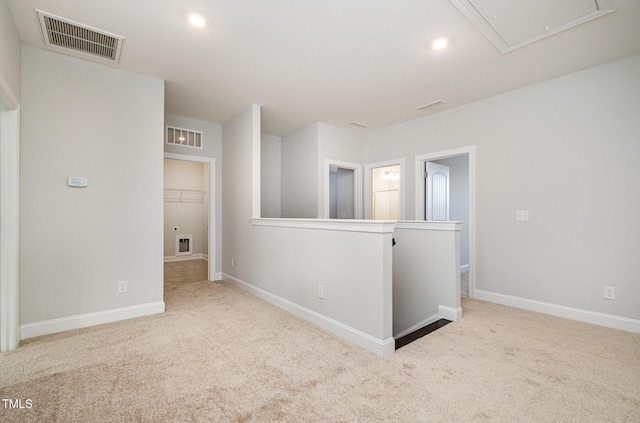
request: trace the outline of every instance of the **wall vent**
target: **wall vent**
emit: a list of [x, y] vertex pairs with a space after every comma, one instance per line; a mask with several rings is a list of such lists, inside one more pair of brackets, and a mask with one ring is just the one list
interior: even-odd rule
[[439, 105], [446, 103], [442, 100], [436, 100], [438, 101], [431, 102], [420, 106], [415, 109], [417, 110], [422, 110]]
[[193, 235], [189, 234], [190, 235], [180, 235], [176, 236], [175, 254], [176, 256], [191, 255], [193, 254]]
[[202, 132], [196, 131], [189, 129], [167, 126], [166, 135], [166, 144], [185, 146], [185, 147], [202, 148]]
[[360, 128], [366, 128], [369, 126], [365, 124], [360, 122], [354, 121], [350, 121], [346, 124], [349, 125], [354, 126]]
[[48, 46], [50, 46], [76, 53], [84, 54], [118, 63], [120, 59], [124, 37], [112, 34], [56, 16], [40, 10], [36, 10], [36, 12], [42, 33], [44, 42]]

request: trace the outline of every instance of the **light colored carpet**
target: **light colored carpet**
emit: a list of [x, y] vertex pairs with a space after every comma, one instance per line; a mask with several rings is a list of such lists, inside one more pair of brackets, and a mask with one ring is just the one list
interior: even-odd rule
[[244, 292], [223, 283], [182, 281], [178, 276], [166, 286], [167, 313], [27, 340], [16, 350], [0, 354], [0, 397], [32, 400], [32, 409], [5, 409], [0, 402], [0, 422], [490, 422], [640, 422], [640, 335], [599, 327], [463, 298], [464, 318], [403, 347], [387, 360], [377, 357]]

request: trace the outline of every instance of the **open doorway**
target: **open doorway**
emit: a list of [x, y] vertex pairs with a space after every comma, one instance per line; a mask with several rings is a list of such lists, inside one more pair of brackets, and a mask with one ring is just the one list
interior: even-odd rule
[[362, 219], [361, 204], [361, 185], [362, 181], [361, 168], [359, 164], [326, 159], [324, 169], [324, 207], [322, 207], [322, 202], [320, 202], [319, 213], [320, 218], [339, 219]]
[[213, 158], [165, 153], [164, 194], [164, 252], [165, 262], [198, 259], [203, 259], [207, 261], [207, 280], [216, 280], [215, 221], [215, 164]]
[[404, 220], [405, 216], [404, 205], [404, 175], [405, 163], [404, 159], [397, 159], [388, 161], [373, 163], [365, 165], [365, 219], [382, 220]]
[[460, 270], [461, 282], [460, 291], [463, 296], [473, 297], [475, 288], [474, 267], [474, 222], [475, 210], [474, 206], [475, 170], [475, 146], [416, 156], [416, 217], [422, 220], [447, 220], [463, 222], [460, 238]]

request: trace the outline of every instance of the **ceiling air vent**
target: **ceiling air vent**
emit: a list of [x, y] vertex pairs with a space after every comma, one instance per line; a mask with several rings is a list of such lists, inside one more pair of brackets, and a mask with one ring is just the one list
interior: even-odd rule
[[350, 125], [359, 128], [366, 128], [369, 126], [365, 124], [360, 122], [354, 121], [350, 121], [346, 123], [348, 124], [346, 125]]
[[166, 137], [166, 143], [169, 144], [183, 146], [187, 147], [202, 148], [202, 132], [192, 130], [188, 129], [167, 126]]
[[51, 46], [67, 50], [71, 52], [89, 55], [117, 63], [119, 62], [124, 37], [112, 34], [47, 13], [37, 9], [36, 12], [45, 44]]

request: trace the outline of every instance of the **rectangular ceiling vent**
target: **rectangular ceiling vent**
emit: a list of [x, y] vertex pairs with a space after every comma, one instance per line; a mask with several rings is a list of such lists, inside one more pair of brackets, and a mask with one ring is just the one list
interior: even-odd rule
[[348, 124], [346, 125], [350, 125], [359, 128], [366, 128], [369, 126], [365, 124], [360, 122], [354, 121], [350, 121], [346, 123]]
[[124, 37], [116, 35], [81, 24], [44, 12], [40, 10], [36, 10], [36, 12], [45, 44], [54, 47], [67, 50], [69, 52], [83, 54], [107, 60], [112, 62], [119, 63]]
[[177, 127], [167, 126], [166, 137], [166, 143], [172, 145], [176, 145], [188, 147], [198, 148], [202, 148], [202, 132]]

